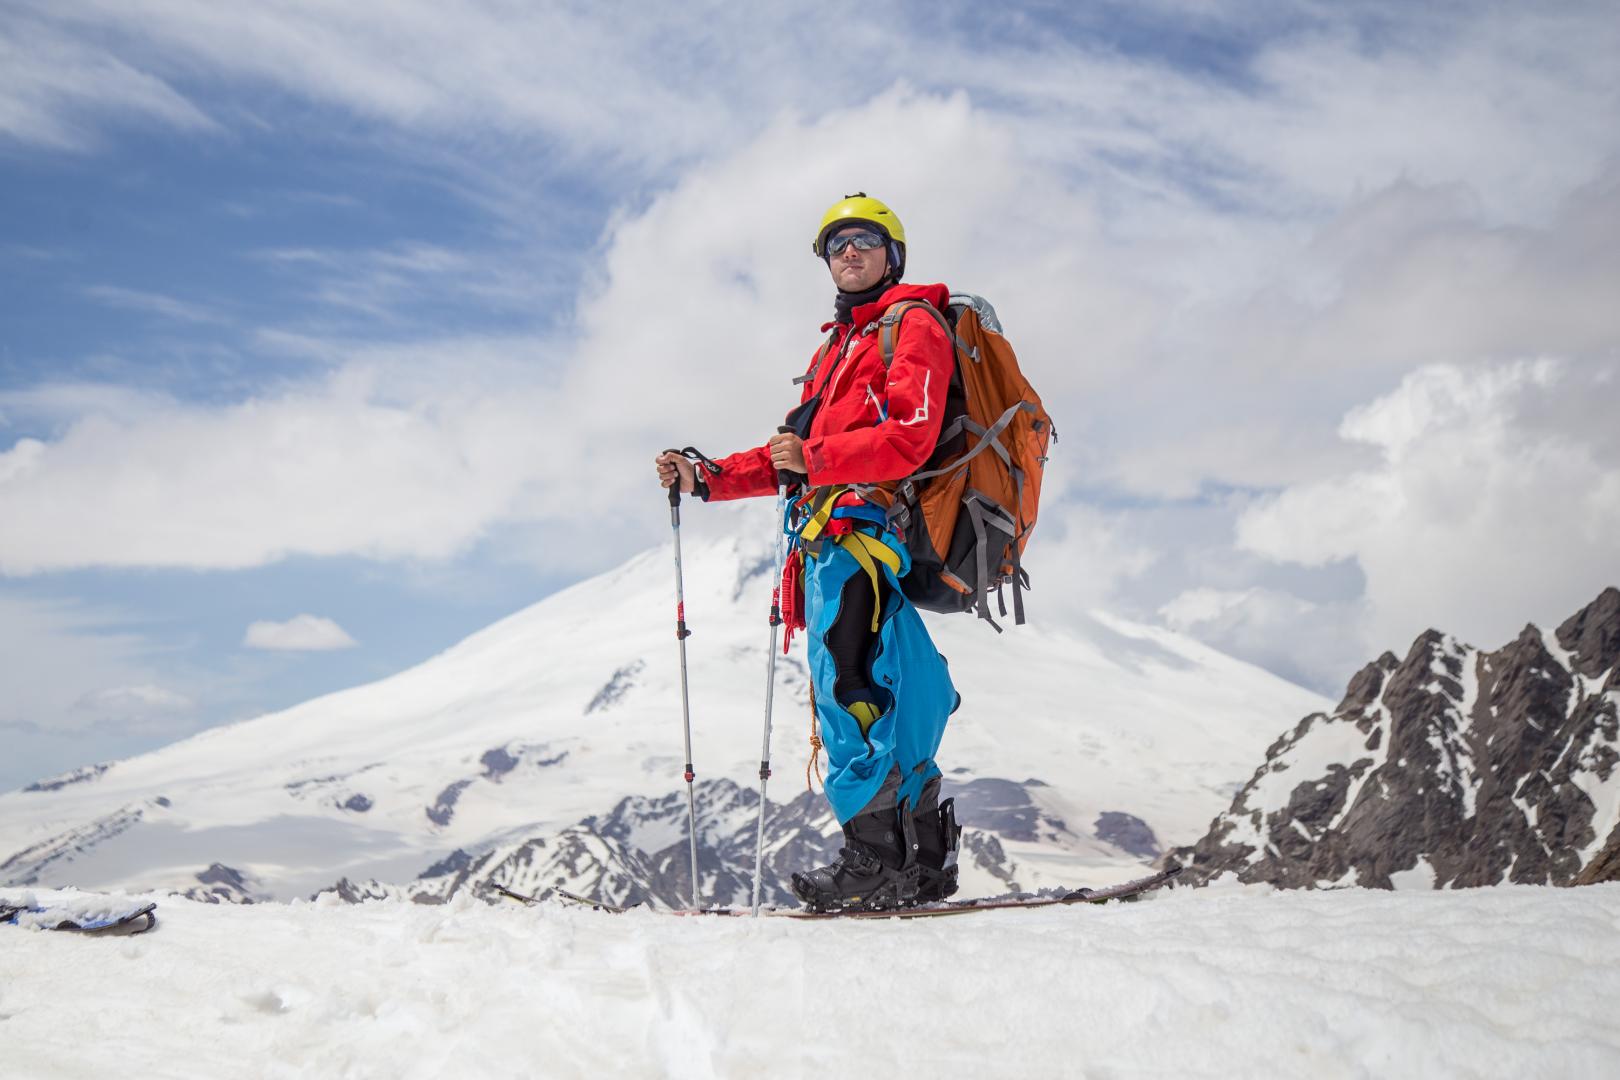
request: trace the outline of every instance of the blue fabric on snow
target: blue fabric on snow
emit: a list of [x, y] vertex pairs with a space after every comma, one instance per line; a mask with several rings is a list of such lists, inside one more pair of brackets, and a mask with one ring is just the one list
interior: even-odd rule
[[[836, 663], [823, 638], [838, 616], [844, 586], [853, 574], [867, 578], [854, 556], [829, 538], [821, 544], [818, 557], [805, 559], [805, 609], [809, 663], [822, 739], [829, 759], [825, 791], [840, 824], [847, 822], [874, 798], [891, 769], [898, 767], [903, 777], [898, 799], [914, 805], [926, 781], [941, 773], [934, 760], [949, 716], [960, 703], [944, 660], [935, 647], [918, 612], [904, 596], [892, 571], [879, 565], [888, 582], [878, 635], [881, 642], [871, 667], [871, 684], [880, 695], [887, 693], [889, 700], [878, 703], [883, 711], [863, 738], [859, 723], [835, 697]], [[891, 534], [883, 535], [884, 543], [899, 554], [903, 574], [910, 564], [905, 547]]]

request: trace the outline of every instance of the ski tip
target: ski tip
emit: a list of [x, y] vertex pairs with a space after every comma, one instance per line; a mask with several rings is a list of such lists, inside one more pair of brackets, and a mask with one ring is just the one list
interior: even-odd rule
[[512, 890], [496, 882], [490, 882], [489, 887], [505, 898], [528, 905], [540, 902], [535, 898]]

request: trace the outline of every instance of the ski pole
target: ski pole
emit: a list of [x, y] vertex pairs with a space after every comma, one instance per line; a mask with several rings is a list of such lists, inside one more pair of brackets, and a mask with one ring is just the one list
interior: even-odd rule
[[[770, 776], [770, 746], [772, 722], [775, 662], [778, 627], [782, 624], [780, 597], [782, 583], [784, 552], [784, 526], [788, 488], [798, 480], [790, 473], [779, 471], [776, 509], [777, 529], [773, 567], [773, 586], [769, 620], [770, 627], [766, 679], [764, 725], [760, 772], [760, 801], [756, 845], [756, 859], [752, 900], [752, 915], [757, 917], [760, 911], [763, 864], [763, 849], [768, 783]], [[793, 433], [792, 427], [781, 426], [778, 433]]]
[[699, 906], [697, 856], [697, 835], [694, 788], [694, 774], [691, 733], [686, 646], [686, 639], [690, 634], [684, 615], [684, 592], [680, 536], [680, 516], [679, 511], [681, 481], [678, 469], [675, 481], [669, 488], [669, 500], [673, 535], [677, 602], [676, 635], [678, 640], [685, 754], [684, 776], [688, 794], [692, 905], [695, 910]]

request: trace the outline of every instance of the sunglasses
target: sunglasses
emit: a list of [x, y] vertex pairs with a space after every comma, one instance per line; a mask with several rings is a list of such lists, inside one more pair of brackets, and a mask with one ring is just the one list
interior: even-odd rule
[[851, 243], [858, 251], [868, 251], [875, 250], [883, 246], [885, 242], [884, 237], [869, 231], [862, 230], [842, 233], [830, 238], [826, 243], [826, 256], [840, 256]]

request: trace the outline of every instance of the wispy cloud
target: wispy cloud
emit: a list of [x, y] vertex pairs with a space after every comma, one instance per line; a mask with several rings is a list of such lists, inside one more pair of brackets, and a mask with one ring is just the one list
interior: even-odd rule
[[478, 309], [498, 314], [524, 313], [531, 319], [543, 309], [549, 283], [531, 268], [529, 255], [524, 251], [476, 252], [417, 242], [402, 242], [383, 248], [346, 249], [303, 247], [273, 248], [251, 252], [249, 257], [274, 268], [310, 297], [313, 312], [325, 308], [364, 315], [387, 325], [420, 322], [424, 309], [436, 311], [450, 300], [472, 301]]
[[100, 143], [99, 130], [107, 120], [144, 122], [182, 130], [217, 130], [217, 126], [203, 111], [163, 80], [100, 48], [75, 39], [49, 24], [49, 20], [15, 12], [8, 15], [4, 36], [0, 36], [0, 70], [7, 72], [0, 84], [0, 139], [73, 151], [85, 151]]
[[151, 684], [138, 684], [100, 689], [87, 694], [78, 701], [78, 708], [99, 712], [111, 711], [133, 713], [164, 712], [191, 709], [195, 703], [184, 695], [167, 688]]
[[76, 257], [72, 249], [65, 247], [46, 247], [12, 243], [0, 244], [0, 259], [31, 263], [52, 263], [68, 261]]
[[219, 311], [209, 306], [153, 292], [109, 285], [86, 286], [81, 292], [92, 299], [115, 308], [155, 315], [175, 321], [198, 324], [217, 324], [229, 321]]
[[329, 618], [307, 614], [301, 614], [285, 621], [256, 621], [249, 625], [244, 636], [243, 645], [248, 648], [277, 651], [329, 651], [353, 648], [358, 644], [342, 627]]
[[356, 210], [364, 205], [359, 197], [345, 193], [294, 189], [256, 191], [243, 197], [235, 197], [221, 203], [220, 208], [226, 213], [241, 219], [255, 219], [315, 207], [338, 211]]

